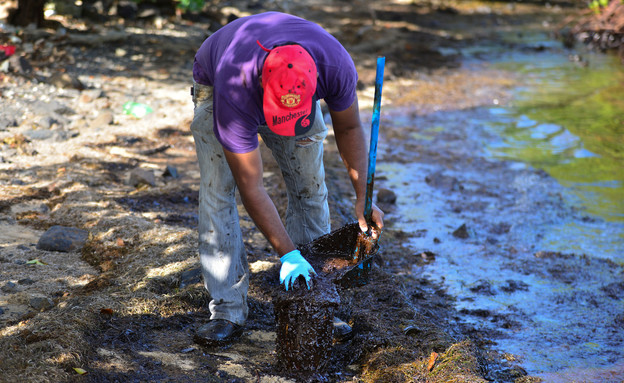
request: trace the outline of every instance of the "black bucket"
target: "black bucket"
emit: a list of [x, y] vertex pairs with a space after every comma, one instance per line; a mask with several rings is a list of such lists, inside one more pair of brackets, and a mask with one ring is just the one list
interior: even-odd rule
[[333, 282], [316, 277], [310, 290], [302, 283], [286, 292], [283, 288], [275, 294], [273, 300], [277, 329], [276, 353], [278, 362], [286, 371], [307, 377], [320, 376], [325, 372], [331, 357], [333, 341], [333, 318], [340, 303], [340, 299]]
[[282, 284], [273, 295], [273, 303], [277, 326], [277, 339], [276, 350], [278, 363], [288, 371], [306, 376], [322, 376], [331, 358], [333, 339], [333, 320], [341, 300], [337, 288], [347, 288], [361, 286], [368, 283], [374, 257], [379, 249], [377, 243], [364, 237], [357, 222], [342, 227], [307, 244], [300, 247], [301, 252], [314, 268], [317, 274], [310, 283], [312, 288], [307, 288], [304, 280], [301, 276], [287, 292]]
[[301, 253], [314, 268], [319, 275], [330, 280], [344, 288], [361, 286], [367, 284], [374, 259], [380, 248], [376, 242], [371, 244], [371, 248], [367, 250], [364, 257], [357, 256], [359, 243], [358, 238], [362, 233], [357, 223], [351, 223], [340, 228], [300, 247]]

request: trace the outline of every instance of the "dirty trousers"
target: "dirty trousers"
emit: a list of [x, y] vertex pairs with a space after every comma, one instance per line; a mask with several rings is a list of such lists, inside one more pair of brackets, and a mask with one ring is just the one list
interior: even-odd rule
[[[199, 253], [204, 284], [211, 296], [209, 307], [212, 319], [224, 319], [242, 325], [247, 317], [247, 292], [249, 284], [249, 272], [245, 248], [242, 237], [236, 200], [236, 184], [224, 156], [222, 147], [213, 133], [213, 108], [212, 87], [194, 83], [193, 91], [194, 116], [191, 128], [194, 139], [201, 177], [199, 196]], [[310, 131], [304, 135], [293, 137], [280, 136], [271, 132], [266, 125], [257, 127], [262, 140], [271, 151], [280, 168], [286, 185], [288, 200], [285, 221], [286, 230], [296, 245], [304, 244], [330, 231], [330, 223], [323, 160], [323, 141], [327, 134], [327, 127], [323, 121], [319, 103], [317, 103], [317, 117]]]

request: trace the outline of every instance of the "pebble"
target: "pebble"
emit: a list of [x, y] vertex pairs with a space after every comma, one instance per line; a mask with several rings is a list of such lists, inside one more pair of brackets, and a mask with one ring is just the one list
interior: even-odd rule
[[17, 127], [19, 125], [16, 119], [12, 116], [3, 115], [1, 116], [0, 117], [0, 131], [9, 128], [13, 127]]
[[451, 176], [445, 175], [441, 171], [429, 175], [425, 177], [426, 183], [431, 186], [446, 191], [456, 191], [463, 190], [463, 187], [460, 183], [456, 178]]
[[65, 252], [69, 252], [83, 247], [88, 237], [88, 232], [77, 228], [58, 226], [53, 226], [41, 236], [37, 244], [38, 249], [43, 250]]
[[32, 72], [32, 66], [29, 61], [20, 56], [14, 55], [8, 59], [8, 71], [13, 73], [26, 74]]
[[17, 291], [17, 284], [11, 281], [7, 281], [0, 289], [2, 292], [9, 293], [13, 293]]
[[156, 183], [155, 179], [155, 175], [153, 171], [140, 168], [136, 168], [129, 172], [127, 184], [136, 187], [142, 184], [146, 184], [154, 187]]
[[29, 104], [28, 107], [32, 113], [38, 116], [53, 116], [65, 114], [66, 115], [70, 115], [75, 114], [71, 109], [62, 103], [55, 100], [47, 102], [42, 100], [36, 100]]
[[396, 203], [397, 196], [394, 191], [388, 189], [382, 188], [380, 188], [377, 194], [377, 200], [379, 203], [383, 203], [392, 204]]
[[188, 286], [194, 285], [202, 282], [201, 268], [200, 267], [188, 270], [182, 273], [180, 279], [180, 288], [184, 288]]
[[104, 110], [99, 112], [98, 116], [90, 123], [90, 127], [96, 129], [103, 128], [114, 123], [114, 115], [111, 110]]
[[86, 90], [82, 91], [79, 97], [79, 102], [86, 104], [90, 104], [91, 103], [95, 100], [103, 96], [103, 91], [100, 89], [88, 89], [90, 90]]
[[85, 88], [84, 84], [79, 80], [77, 76], [66, 73], [55, 73], [48, 79], [48, 83], [49, 83], [59, 88], [63, 89], [67, 88], [72, 89], [84, 90]]
[[[39, 128], [44, 129], [43, 133], [51, 133], [49, 134], [53, 133], [45, 131], [48, 130], [52, 128], [55, 124], [58, 125], [60, 121], [58, 121], [51, 116], [43, 116], [36, 120], [35, 123]], [[36, 130], [34, 131], [30, 131], [34, 133], [39, 132], [43, 132], [40, 130]], [[45, 137], [48, 138], [50, 137]]]
[[470, 236], [466, 224], [463, 224], [453, 232], [452, 235], [458, 238], [465, 239], [469, 238]]
[[44, 129], [31, 130], [24, 133], [24, 135], [32, 141], [36, 141], [53, 140], [58, 142], [68, 140], [72, 134], [66, 131], [62, 130], [47, 130], [50, 128], [42, 128]]
[[176, 179], [180, 177], [179, 173], [176, 167], [172, 165], [167, 165], [165, 170], [163, 174], [164, 177], [170, 177]]
[[16, 204], [10, 207], [10, 211], [12, 215], [16, 215], [22, 213], [30, 212], [34, 212], [42, 214], [47, 214], [50, 210], [46, 204], [39, 201], [30, 201]]
[[35, 296], [37, 297], [32, 297], [29, 301], [29, 305], [36, 310], [40, 311], [45, 310], [47, 310], [53, 307], [54, 307], [54, 303], [50, 298], [46, 297], [41, 297]]

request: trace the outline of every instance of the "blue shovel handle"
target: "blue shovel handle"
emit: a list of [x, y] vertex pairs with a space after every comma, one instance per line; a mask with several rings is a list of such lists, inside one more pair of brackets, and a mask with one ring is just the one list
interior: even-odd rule
[[376, 161], [378, 134], [379, 130], [380, 114], [382, 90], [385, 61], [385, 57], [378, 57], [377, 62], [375, 86], [374, 104], [372, 118], [372, 122], [369, 153], [368, 160], [368, 167], [364, 216], [369, 227], [369, 232], [372, 222], [372, 200], [374, 180]]

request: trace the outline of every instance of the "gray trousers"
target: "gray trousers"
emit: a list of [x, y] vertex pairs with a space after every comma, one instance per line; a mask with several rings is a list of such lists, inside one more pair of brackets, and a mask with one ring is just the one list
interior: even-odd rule
[[[204, 284], [211, 296], [209, 307], [212, 319], [224, 319], [242, 325], [248, 316], [247, 293], [249, 282], [249, 270], [239, 220], [236, 198], [236, 184], [224, 156], [222, 147], [216, 138], [213, 129], [213, 108], [212, 87], [194, 83], [194, 117], [191, 128], [194, 139], [201, 177], [199, 197], [199, 253]], [[323, 121], [319, 102], [316, 118], [310, 131], [303, 136], [287, 137], [274, 134], [265, 126], [257, 127], [262, 140], [271, 151], [281, 170], [287, 188], [288, 202], [285, 220], [285, 228], [296, 245], [306, 243], [330, 231], [330, 223], [323, 160], [323, 141], [327, 134], [327, 128]]]

